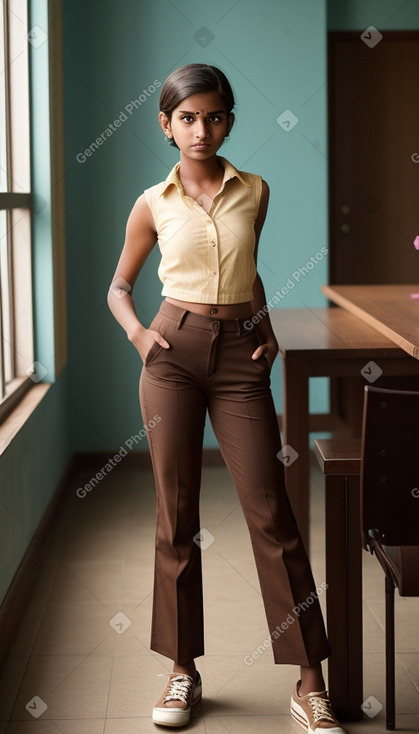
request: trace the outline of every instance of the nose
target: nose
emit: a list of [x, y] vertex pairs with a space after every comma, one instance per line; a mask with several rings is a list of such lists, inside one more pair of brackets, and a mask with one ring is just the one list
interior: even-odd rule
[[196, 136], [200, 139], [207, 137], [208, 133], [207, 126], [205, 120], [201, 119], [198, 118], [196, 122]]

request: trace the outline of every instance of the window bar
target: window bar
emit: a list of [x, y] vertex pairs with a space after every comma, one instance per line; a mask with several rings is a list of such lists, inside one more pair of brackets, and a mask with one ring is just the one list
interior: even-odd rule
[[28, 209], [32, 207], [33, 202], [31, 193], [0, 192], [0, 210], [7, 209], [23, 208]]
[[[0, 211], [0, 399], [3, 399], [5, 395], [5, 374], [4, 351], [4, 337], [3, 314], [3, 298], [2, 277], [3, 259], [2, 254], [3, 248], [2, 237], [5, 236], [4, 216]], [[1, 42], [3, 58], [1, 59], [4, 67], [4, 73], [6, 76], [6, 55], [5, 51], [6, 43], [7, 11], [6, 2], [4, 2], [0, 18], [0, 24]], [[0, 92], [3, 97], [3, 101], [5, 101], [5, 82], [3, 82]], [[4, 166], [3, 160], [3, 156], [6, 152], [7, 148], [7, 144], [1, 149], [2, 155], [1, 162]], [[3, 120], [1, 120], [1, 124], [6, 123], [6, 113]], [[7, 166], [7, 156], [5, 160]]]
[[[14, 304], [13, 269], [13, 250], [12, 243], [13, 239], [11, 211], [9, 208], [5, 214], [6, 219], [5, 265], [7, 271], [4, 275], [4, 282], [7, 282], [5, 297], [7, 298], [7, 309], [4, 308], [5, 300], [3, 304], [2, 312], [3, 346], [2, 350], [3, 360], [2, 368], [5, 390], [8, 382], [16, 377], [15, 358]], [[10, 8], [8, 0], [4, 0], [4, 58], [5, 64], [4, 79], [5, 101], [5, 118], [7, 174], [7, 192], [13, 192], [13, 168], [11, 138], [11, 132], [10, 77], [9, 68], [11, 63], [10, 54], [9, 23]]]
[[9, 73], [10, 55], [9, 30], [9, 15], [8, 0], [4, 0], [3, 38], [4, 44], [4, 82], [5, 104], [5, 124], [6, 146], [6, 158], [7, 180], [7, 192], [12, 191], [11, 152], [10, 109], [10, 77]]

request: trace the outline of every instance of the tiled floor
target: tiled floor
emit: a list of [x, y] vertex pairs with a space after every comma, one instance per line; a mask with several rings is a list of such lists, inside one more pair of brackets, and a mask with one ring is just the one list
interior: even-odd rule
[[[171, 670], [170, 660], [149, 651], [154, 535], [154, 489], [150, 471], [135, 472], [121, 463], [86, 498], [78, 498], [74, 492], [91, 478], [88, 473], [78, 475], [54, 533], [44, 565], [0, 685], [0, 734], [138, 734], [163, 730], [151, 723], [150, 711], [166, 680], [156, 676]], [[204, 698], [194, 709], [189, 730], [205, 734], [290, 733], [301, 731], [288, 716], [289, 695], [298, 671], [293, 666], [274, 666], [269, 648], [249, 667], [243, 659], [267, 638], [267, 628], [248, 533], [227, 470], [217, 467], [204, 467], [200, 522], [216, 539], [203, 553], [206, 635], [206, 655], [196, 662], [203, 678]], [[419, 732], [419, 599], [400, 599], [397, 594], [397, 726], [400, 731]], [[365, 698], [372, 696], [384, 704], [383, 576], [376, 560], [364, 553]], [[318, 586], [324, 578], [323, 547], [323, 493], [321, 472], [312, 464], [312, 566]], [[349, 734], [385, 732], [383, 709], [375, 717], [345, 725]]]

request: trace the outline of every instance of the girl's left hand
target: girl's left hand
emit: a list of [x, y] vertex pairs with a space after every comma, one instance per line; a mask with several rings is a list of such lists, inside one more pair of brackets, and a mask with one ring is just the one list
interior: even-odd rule
[[270, 369], [278, 353], [279, 349], [278, 345], [276, 341], [269, 341], [262, 344], [256, 349], [252, 355], [252, 359], [256, 360], [265, 355]]

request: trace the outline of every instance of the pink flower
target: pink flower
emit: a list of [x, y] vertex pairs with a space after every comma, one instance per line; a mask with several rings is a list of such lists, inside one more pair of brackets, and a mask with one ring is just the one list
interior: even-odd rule
[[419, 250], [419, 235], [417, 236], [416, 237], [414, 241], [414, 245], [417, 250]]

